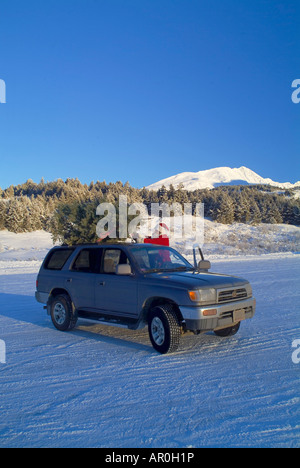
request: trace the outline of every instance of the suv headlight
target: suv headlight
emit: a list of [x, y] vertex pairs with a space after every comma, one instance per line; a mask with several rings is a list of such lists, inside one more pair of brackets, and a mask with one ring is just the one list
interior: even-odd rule
[[212, 288], [210, 289], [206, 289], [194, 290], [188, 291], [189, 297], [192, 300], [190, 301], [208, 304], [215, 304], [217, 299], [216, 298], [216, 290]]
[[253, 291], [252, 293], [252, 288], [249, 282], [246, 286], [247, 296], [248, 297], [252, 297]]

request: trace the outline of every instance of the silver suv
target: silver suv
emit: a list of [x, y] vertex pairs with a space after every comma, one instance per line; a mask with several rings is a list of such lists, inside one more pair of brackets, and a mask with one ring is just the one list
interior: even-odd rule
[[101, 245], [84, 245], [69, 247], [54, 247], [47, 255], [38, 274], [36, 297], [38, 302], [45, 304], [54, 325], [58, 330], [65, 331], [74, 328], [79, 317], [113, 325], [121, 325], [135, 330], [148, 326], [150, 339], [154, 348], [162, 354], [178, 350], [181, 335], [190, 330], [196, 334], [213, 330], [217, 335], [225, 337], [236, 334], [239, 329], [241, 321], [254, 317], [256, 300], [252, 297], [252, 288], [247, 280], [215, 273], [209, 273], [210, 263], [203, 260], [196, 262], [196, 252], [194, 252], [195, 266], [190, 263], [174, 249], [158, 245], [144, 244], [103, 244]]

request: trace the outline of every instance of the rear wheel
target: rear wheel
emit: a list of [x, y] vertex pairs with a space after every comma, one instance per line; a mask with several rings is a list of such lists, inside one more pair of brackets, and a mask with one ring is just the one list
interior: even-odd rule
[[164, 305], [155, 307], [150, 312], [148, 322], [148, 326], [149, 336], [154, 349], [163, 354], [174, 352], [178, 349], [180, 341], [181, 329], [179, 321], [176, 313], [171, 305], [166, 304]]
[[235, 325], [236, 326], [225, 328], [226, 329], [215, 330], [214, 332], [217, 336], [224, 337], [232, 336], [236, 334], [239, 330], [240, 326], [240, 322]]
[[67, 295], [63, 294], [57, 296], [52, 300], [51, 307], [51, 317], [53, 324], [58, 330], [63, 331], [67, 331], [72, 329], [76, 326], [77, 320], [77, 313], [73, 310], [73, 306], [70, 297]]

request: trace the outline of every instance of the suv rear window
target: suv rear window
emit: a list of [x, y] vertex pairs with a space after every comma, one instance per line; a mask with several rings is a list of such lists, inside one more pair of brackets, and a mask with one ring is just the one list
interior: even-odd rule
[[97, 273], [99, 270], [100, 260], [100, 256], [103, 249], [95, 248], [91, 248], [89, 249], [85, 249], [81, 250], [74, 262], [72, 266], [72, 271], [84, 272], [89, 273]]
[[50, 253], [46, 261], [45, 266], [44, 268], [50, 270], [61, 270], [70, 256], [73, 253], [74, 249], [67, 248], [69, 249], [58, 249], [51, 252]]

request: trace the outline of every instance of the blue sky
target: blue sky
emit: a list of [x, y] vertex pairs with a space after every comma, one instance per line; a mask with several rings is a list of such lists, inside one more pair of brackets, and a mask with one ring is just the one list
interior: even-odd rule
[[43, 177], [46, 181], [78, 177], [84, 183], [98, 180], [130, 182], [132, 186], [141, 187], [180, 172], [197, 171], [219, 166], [247, 166], [264, 177], [283, 182], [300, 180], [300, 140], [299, 135], [300, 105], [291, 102], [292, 80], [300, 78], [300, 0], [27, 0], [1, 0], [0, 33], [0, 78], [6, 82], [6, 104], [0, 104], [0, 187], [19, 184], [30, 178], [37, 182]]

